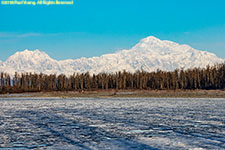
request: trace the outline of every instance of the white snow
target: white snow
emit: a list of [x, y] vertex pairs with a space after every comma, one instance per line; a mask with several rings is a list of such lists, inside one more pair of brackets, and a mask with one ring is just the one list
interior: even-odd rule
[[215, 54], [204, 51], [197, 50], [187, 45], [181, 45], [177, 43], [165, 40], [161, 40], [151, 36], [148, 37], [143, 39], [137, 44], [129, 50], [122, 50], [118, 52], [110, 54], [106, 54], [99, 57], [86, 58], [82, 57], [82, 58], [73, 60], [71, 59], [58, 61], [51, 58], [44, 52], [37, 50], [32, 51], [26, 50], [21, 52], [17, 52], [13, 55], [8, 58], [5, 62], [0, 62], [0, 70], [13, 74], [16, 72], [31, 72], [51, 74], [54, 73], [58, 74], [63, 73], [68, 75], [76, 72], [80, 73], [89, 71], [90, 73], [94, 73], [107, 72], [107, 73], [126, 70], [130, 72], [135, 72], [136, 70], [155, 71], [158, 69], [168, 71], [172, 71], [176, 69], [184, 68], [184, 69], [196, 67], [204, 67], [208, 65], [212, 65], [224, 62], [225, 60], [221, 58], [218, 58]]
[[[185, 150], [217, 150], [224, 149], [225, 137], [224, 131], [225, 129], [224, 123], [225, 113], [225, 98], [216, 99], [206, 98], [150, 98], [69, 98], [65, 99], [55, 98], [22, 97], [12, 98], [0, 98], [0, 149], [34, 149], [71, 150], [75, 149], [82, 150], [132, 150], [155, 149], [176, 150], [180, 149]], [[222, 123], [216, 125], [214, 121]]]

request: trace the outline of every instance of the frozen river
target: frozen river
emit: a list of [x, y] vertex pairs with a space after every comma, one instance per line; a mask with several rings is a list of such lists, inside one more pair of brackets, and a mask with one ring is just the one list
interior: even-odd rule
[[111, 149], [117, 150], [124, 149], [130, 150], [131, 149], [151, 149], [155, 150], [160, 149], [191, 149], [195, 150], [212, 149], [225, 149], [225, 99], [172, 99], [160, 98], [156, 99], [152, 98], [110, 98], [106, 99], [100, 98], [73, 98], [69, 99], [49, 98], [10, 98], [8, 99], [0, 98], [0, 149], [53, 149], [51, 150], [80, 149], [89, 150], [96, 149], [100, 150]]

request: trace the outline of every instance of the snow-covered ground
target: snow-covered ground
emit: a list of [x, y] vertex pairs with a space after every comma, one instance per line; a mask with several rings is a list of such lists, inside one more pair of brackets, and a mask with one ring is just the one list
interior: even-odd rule
[[9, 99], [0, 98], [0, 149], [50, 149], [54, 150], [75, 149], [82, 149], [86, 150], [97, 149], [113, 149], [117, 150], [124, 149], [151, 149], [155, 150], [160, 149], [191, 149], [195, 150], [212, 149], [225, 149], [225, 99], [168, 99], [164, 98], [160, 99], [148, 98], [112, 98], [108, 99], [82, 98], [65, 99], [53, 98], [7, 98]]

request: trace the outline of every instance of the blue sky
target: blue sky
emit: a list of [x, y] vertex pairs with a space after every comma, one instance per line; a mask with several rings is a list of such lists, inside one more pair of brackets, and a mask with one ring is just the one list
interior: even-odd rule
[[132, 47], [141, 39], [151, 35], [161, 39], [170, 40], [183, 44], [187, 44], [197, 49], [206, 50], [214, 53], [220, 57], [225, 58], [225, 0], [132, 0], [74, 0], [74, 5], [30, 6], [24, 6], [0, 5], [0, 53], [1, 51], [0, 60], [4, 61], [11, 55], [17, 51], [21, 51], [25, 49], [39, 49], [46, 52], [53, 58], [59, 60], [73, 58], [99, 56], [103, 54], [117, 51], [121, 49], [127, 49]]

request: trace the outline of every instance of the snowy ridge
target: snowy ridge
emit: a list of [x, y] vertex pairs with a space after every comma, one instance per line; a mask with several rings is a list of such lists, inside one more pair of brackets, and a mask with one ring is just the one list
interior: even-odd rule
[[132, 48], [128, 50], [122, 50], [118, 52], [110, 54], [106, 54], [99, 57], [86, 58], [82, 58], [73, 60], [71, 59], [58, 61], [51, 58], [44, 52], [37, 50], [32, 51], [26, 50], [21, 52], [17, 52], [13, 55], [8, 58], [5, 62], [0, 62], [0, 71], [9, 72], [7, 73], [13, 74], [16, 72], [30, 72], [50, 74], [56, 73], [57, 74], [61, 74], [61, 73], [69, 75], [75, 73], [81, 73], [89, 71], [90, 73], [94, 73], [107, 72], [107, 73], [119, 71], [126, 70], [130, 72], [134, 72], [137, 70], [154, 71], [158, 69], [167, 71], [171, 71], [178, 68], [178, 69], [183, 68], [204, 67], [208, 65], [213, 65], [219, 63], [223, 63], [225, 60], [221, 58], [218, 58], [215, 54], [204, 51], [197, 50], [187, 45], [181, 45], [177, 43], [165, 40], [161, 40], [151, 36], [148, 37], [143, 39], [137, 44]]

